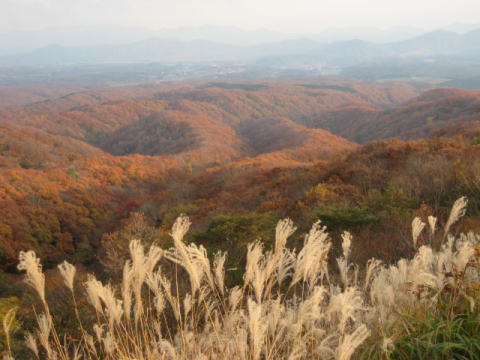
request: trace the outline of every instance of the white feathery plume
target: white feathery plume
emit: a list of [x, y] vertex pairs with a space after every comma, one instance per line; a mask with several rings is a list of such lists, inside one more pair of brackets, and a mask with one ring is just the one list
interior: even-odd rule
[[153, 293], [155, 297], [154, 300], [154, 305], [156, 310], [158, 314], [162, 313], [165, 307], [165, 299], [163, 293], [162, 286], [159, 279], [159, 272], [161, 275], [161, 271], [159, 268], [158, 272], [148, 273], [147, 275], [146, 282], [150, 289]]
[[255, 273], [259, 271], [259, 264], [263, 257], [263, 244], [259, 241], [255, 241], [247, 245], [247, 249], [246, 268], [244, 275], [244, 283], [247, 284], [253, 281]]
[[349, 286], [350, 281], [349, 276], [349, 271], [351, 268], [344, 257], [340, 257], [336, 259], [341, 279], [345, 288]]
[[348, 259], [351, 252], [352, 236], [350, 232], [346, 231], [342, 234], [342, 245], [343, 255], [345, 259], [348, 263]]
[[475, 253], [475, 248], [471, 245], [473, 244], [463, 242], [457, 245], [457, 252], [456, 250], [454, 261], [453, 261], [455, 269], [458, 274], [460, 274], [464, 272], [470, 260], [474, 257]]
[[8, 353], [10, 353], [11, 343], [11, 339], [10, 337], [15, 318], [17, 308], [12, 308], [3, 316], [2, 323], [4, 332], [5, 340], [7, 347]]
[[325, 317], [321, 310], [321, 304], [325, 297], [327, 293], [326, 287], [320, 286], [315, 286], [308, 297], [299, 303], [297, 311], [298, 316], [296, 326], [302, 328], [306, 326], [311, 327], [317, 321], [318, 321]]
[[278, 258], [282, 252], [285, 247], [288, 238], [296, 231], [296, 227], [294, 225], [292, 219], [287, 218], [278, 222], [276, 227], [275, 246], [275, 254]]
[[[114, 292], [112, 286], [109, 284], [105, 286], [93, 276], [89, 275], [85, 284], [88, 300], [94, 307], [97, 312], [106, 314], [109, 320], [110, 328], [112, 328], [114, 324], [119, 324], [123, 314], [123, 310], [122, 301], [115, 298]], [[104, 304], [104, 308], [102, 307], [102, 303]]]
[[252, 349], [252, 359], [256, 360], [260, 359], [265, 333], [267, 327], [266, 323], [262, 319], [262, 304], [257, 303], [249, 298], [248, 301], [248, 324], [249, 328], [250, 338]]
[[36, 290], [43, 303], [45, 303], [45, 277], [42, 271], [42, 266], [40, 263], [40, 259], [36, 257], [35, 251], [20, 251], [19, 255], [19, 259], [18, 270], [25, 270], [26, 272], [25, 282], [34, 289]]
[[29, 333], [28, 332], [25, 336], [25, 343], [27, 347], [28, 348], [34, 353], [37, 359], [39, 358], [39, 352], [37, 344], [37, 340], [33, 334]]
[[236, 310], [238, 306], [240, 303], [242, 296], [242, 291], [240, 287], [236, 286], [231, 289], [230, 290], [229, 297], [229, 302], [230, 308], [232, 311]]
[[436, 230], [436, 228], [437, 218], [433, 216], [428, 216], [428, 221], [430, 229], [431, 235], [434, 235]]
[[206, 278], [212, 290], [215, 288], [215, 280], [212, 274], [212, 270], [210, 262], [207, 251], [201, 244], [198, 248], [195, 244], [191, 244], [190, 249], [192, 249], [192, 256], [195, 260], [194, 262], [198, 270], [197, 271], [201, 274], [200, 279]]
[[291, 275], [296, 259], [296, 255], [295, 251], [291, 250], [285, 249], [281, 255], [277, 262], [277, 277], [278, 285], [281, 285], [286, 278]]
[[361, 344], [369, 337], [370, 333], [365, 324], [364, 324], [359, 327], [352, 333], [344, 336], [338, 348], [337, 349], [336, 360], [350, 360], [353, 354], [360, 344]]
[[165, 296], [171, 307], [176, 320], [179, 321], [181, 317], [180, 308], [180, 304], [178, 298], [172, 294], [171, 283], [159, 270], [151, 275], [151, 280], [149, 281], [160, 283], [163, 289], [163, 293]]
[[263, 245], [260, 241], [256, 241], [248, 245], [247, 249], [247, 253], [246, 270], [244, 276], [244, 285], [251, 285], [254, 291], [256, 300], [260, 303], [262, 300], [263, 292], [265, 283], [267, 279], [266, 274], [267, 273], [266, 264], [267, 262], [263, 254]]
[[87, 277], [87, 280], [84, 285], [86, 291], [87, 297], [90, 303], [98, 313], [102, 313], [103, 311], [99, 294], [100, 294], [102, 286], [102, 285], [93, 275], [89, 274]]
[[226, 261], [227, 255], [227, 253], [218, 252], [215, 254], [214, 261], [214, 267], [215, 281], [222, 295], [224, 294], [225, 288], [224, 282], [225, 276], [225, 270], [224, 266]]
[[350, 320], [354, 321], [357, 312], [363, 310], [363, 301], [358, 290], [354, 287], [350, 287], [343, 292], [332, 296], [330, 302], [327, 313], [331, 320], [332, 321], [334, 317], [339, 317], [339, 332], [344, 333], [347, 325]]
[[192, 297], [190, 294], [186, 294], [188, 295], [185, 295], [183, 300], [184, 314], [185, 318], [187, 318], [192, 308]]
[[466, 197], [462, 197], [458, 199], [457, 199], [452, 207], [449, 217], [444, 229], [446, 235], [449, 231], [451, 226], [464, 216], [466, 212], [466, 208], [468, 204], [468, 200]]
[[40, 342], [40, 343], [47, 353], [47, 357], [50, 359], [52, 357], [53, 351], [51, 348], [49, 340], [52, 325], [51, 320], [49, 317], [44, 314], [40, 314], [37, 319], [38, 327], [37, 335]]
[[132, 284], [134, 273], [130, 260], [127, 260], [124, 265], [121, 289], [123, 303], [124, 313], [127, 320], [129, 322], [131, 317], [132, 295]]
[[192, 296], [194, 296], [200, 287], [204, 275], [207, 275], [211, 284], [213, 283], [210, 272], [210, 267], [206, 251], [203, 246], [198, 247], [196, 244], [192, 243], [187, 247], [182, 241], [184, 236], [188, 231], [191, 224], [188, 218], [182, 214], [175, 222], [172, 228], [171, 236], [174, 240], [174, 249], [165, 252], [165, 257], [169, 260], [182, 266], [188, 273], [192, 290]]
[[306, 236], [303, 248], [298, 255], [294, 267], [294, 274], [290, 286], [294, 285], [301, 280], [309, 282], [310, 286], [313, 287], [318, 278], [328, 277], [327, 261], [328, 255], [331, 245], [331, 243], [326, 232], [326, 227], [322, 226], [319, 220], [312, 227], [308, 235]]
[[108, 286], [104, 286], [100, 296], [105, 305], [105, 312], [108, 317], [111, 329], [114, 324], [120, 324], [123, 313], [122, 301], [115, 298], [113, 289], [112, 289], [111, 285], [106, 285]]
[[413, 221], [412, 222], [412, 233], [413, 245], [415, 249], [417, 246], [418, 237], [419, 237], [425, 226], [425, 224], [419, 217], [415, 217]]
[[102, 339], [103, 341], [104, 348], [107, 354], [112, 355], [114, 352], [116, 348], [116, 344], [115, 339], [111, 332], [109, 331], [107, 331]]
[[146, 273], [152, 273], [154, 270], [156, 266], [163, 256], [164, 254], [164, 250], [159, 247], [155, 245], [151, 245], [147, 254], [145, 262]]
[[364, 289], [368, 288], [368, 285], [369, 287], [371, 281], [381, 268], [382, 264], [383, 263], [379, 260], [373, 258], [369, 260], [368, 259], [367, 263], [365, 279], [364, 285]]
[[172, 227], [171, 237], [173, 238], [175, 242], [182, 242], [183, 239], [185, 235], [188, 231], [191, 225], [191, 223], [189, 219], [185, 214], [181, 214], [176, 220]]
[[76, 270], [75, 266], [71, 264], [66, 261], [65, 261], [57, 266], [66, 286], [73, 292], [74, 280], [76, 272]]
[[135, 306], [134, 308], [135, 322], [139, 322], [138, 321], [143, 312], [143, 303], [141, 291], [147, 273], [146, 270], [146, 260], [143, 246], [140, 241], [135, 239], [130, 242], [129, 247], [131, 259], [131, 264], [133, 275], [132, 287], [135, 298]]

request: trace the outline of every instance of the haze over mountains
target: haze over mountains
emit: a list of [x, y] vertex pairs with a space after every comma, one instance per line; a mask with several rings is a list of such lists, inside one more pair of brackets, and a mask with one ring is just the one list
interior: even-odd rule
[[55, 28], [32, 31], [17, 32], [0, 34], [0, 55], [9, 55], [22, 52], [29, 52], [50, 45], [73, 46], [106, 45], [117, 45], [140, 41], [153, 38], [181, 41], [203, 40], [233, 45], [254, 45], [303, 38], [327, 42], [343, 40], [361, 39], [365, 41], [373, 41], [383, 37], [384, 42], [395, 40], [403, 40], [424, 33], [423, 29], [409, 28], [395, 28], [382, 31], [373, 28], [345, 29], [328, 29], [319, 34], [290, 34], [271, 31], [266, 29], [246, 30], [234, 27], [204, 26], [200, 27], [189, 27], [173, 29], [154, 30], [138, 27], [89, 27]]
[[[351, 29], [327, 30], [322, 34], [302, 36], [278, 33], [266, 30], [247, 31], [231, 27], [206, 27], [156, 31], [140, 28], [78, 28], [0, 35], [0, 43], [4, 54], [0, 59], [0, 86], [30, 86], [47, 85], [57, 87], [70, 87], [79, 89], [131, 85], [169, 80], [228, 78], [256, 78], [302, 76], [335, 75], [369, 81], [401, 80], [460, 87], [471, 89], [480, 88], [480, 30], [475, 30], [475, 25], [457, 24], [431, 32], [410, 28], [395, 28], [384, 31], [373, 29]], [[11, 51], [20, 53], [4, 55]]]
[[451, 31], [455, 29], [467, 30], [476, 27], [472, 26], [453, 25], [444, 30], [439, 30], [432, 32], [411, 28], [394, 28], [386, 30], [372, 29], [332, 29], [316, 35], [306, 35], [284, 34], [266, 30], [250, 31], [227, 27], [207, 27], [154, 31], [141, 28], [84, 28], [56, 29], [0, 35], [1, 65], [63, 65], [89, 63], [180, 62], [228, 61], [250, 61], [265, 57], [280, 55], [284, 56], [313, 57], [330, 65], [347, 52], [354, 57], [349, 60], [349, 64], [381, 57], [435, 56], [439, 55], [478, 56], [480, 44], [480, 34], [475, 31]]

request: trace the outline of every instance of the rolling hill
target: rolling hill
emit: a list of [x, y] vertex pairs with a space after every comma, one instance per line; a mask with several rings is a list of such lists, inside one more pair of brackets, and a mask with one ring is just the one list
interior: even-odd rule
[[372, 141], [393, 138], [397, 138], [405, 140], [412, 140], [427, 137], [443, 128], [448, 127], [454, 124], [477, 121], [480, 119], [480, 92], [449, 88], [443, 88], [427, 91], [419, 96], [391, 109], [382, 110], [372, 107], [350, 107], [333, 111], [310, 120], [312, 126], [326, 129], [338, 135], [359, 143], [364, 143]]
[[[168, 226], [168, 219], [177, 211], [191, 211], [200, 226], [205, 226], [212, 217], [222, 213], [256, 211], [307, 218], [317, 211], [334, 211], [324, 206], [330, 201], [343, 206], [353, 199], [372, 202], [376, 195], [384, 202], [390, 187], [399, 187], [394, 175], [404, 173], [414, 178], [415, 163], [428, 163], [433, 174], [440, 165], [454, 170], [452, 159], [467, 151], [477, 151], [471, 137], [461, 136], [479, 121], [480, 99], [478, 92], [447, 88], [423, 91], [411, 85], [393, 82], [373, 84], [336, 78], [250, 81], [205, 81], [79, 92], [24, 106], [7, 106], [0, 110], [1, 123], [0, 202], [2, 213], [0, 220], [0, 268], [12, 271], [19, 249], [33, 248], [45, 257], [47, 267], [67, 255], [85, 263], [94, 261], [101, 234], [117, 229], [120, 220], [137, 210], [146, 213], [151, 220]], [[428, 136], [433, 139], [406, 142], [391, 140], [380, 143], [376, 141], [393, 137], [410, 140]], [[424, 189], [425, 198], [434, 203], [435, 195]], [[414, 185], [402, 188], [407, 197]], [[327, 187], [311, 191], [320, 183]]]

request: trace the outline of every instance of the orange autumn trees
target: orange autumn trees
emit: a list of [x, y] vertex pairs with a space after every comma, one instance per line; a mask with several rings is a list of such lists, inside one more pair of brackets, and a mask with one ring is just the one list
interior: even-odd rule
[[[411, 85], [396, 83], [370, 84], [342, 79], [324, 78], [250, 81], [213, 81], [78, 92], [57, 99], [29, 105], [0, 108], [0, 269], [12, 270], [19, 250], [33, 247], [50, 265], [67, 256], [79, 262], [91, 263], [96, 261], [103, 233], [118, 231], [121, 221], [135, 212], [143, 213], [153, 225], [162, 226], [175, 209], [188, 209], [199, 231], [205, 230], [214, 216], [256, 213], [294, 217], [300, 225], [322, 216], [338, 226], [361, 223], [361, 237], [387, 232], [387, 217], [400, 229], [411, 213], [418, 210], [422, 202], [439, 211], [456, 196], [471, 194], [474, 198], [479, 190], [478, 167], [471, 155], [479, 151], [474, 139], [464, 136], [407, 142], [393, 140], [361, 146], [357, 142], [387, 138], [397, 134], [408, 140], [419, 131], [425, 136], [457, 135], [475, 124], [478, 96], [476, 92], [445, 90], [421, 91]], [[351, 209], [349, 219], [341, 219], [343, 209]], [[371, 214], [379, 221], [362, 223], [361, 219], [369, 219]], [[382, 251], [392, 250], [386, 244]]]

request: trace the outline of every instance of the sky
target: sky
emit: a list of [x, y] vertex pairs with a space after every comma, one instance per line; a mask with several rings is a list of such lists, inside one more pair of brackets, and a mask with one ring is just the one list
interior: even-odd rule
[[386, 28], [403, 26], [432, 29], [455, 23], [480, 23], [480, 0], [293, 0], [130, 0], [0, 0], [0, 32], [6, 32], [56, 27], [112, 25], [147, 27], [154, 29], [211, 25], [234, 26], [247, 29], [264, 28], [277, 31], [295, 33], [314, 33], [327, 28], [364, 27]]

